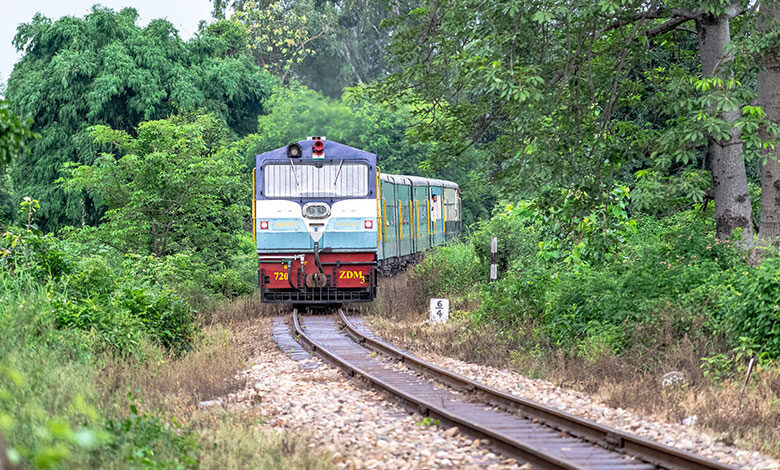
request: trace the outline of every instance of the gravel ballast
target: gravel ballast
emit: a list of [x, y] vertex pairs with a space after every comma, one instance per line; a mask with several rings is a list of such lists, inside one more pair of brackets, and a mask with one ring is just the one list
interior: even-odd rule
[[[728, 464], [748, 469], [780, 469], [780, 462], [759, 452], [746, 450], [724, 444], [700, 429], [695, 425], [670, 423], [657, 417], [649, 416], [640, 416], [626, 410], [607, 406], [595, 398], [574, 390], [564, 389], [550, 382], [538, 379], [531, 379], [514, 372], [466, 362], [425, 351], [410, 350], [416, 357], [497, 389], [539, 403], [630, 433]], [[368, 322], [357, 319], [358, 326], [364, 331], [369, 330]]]
[[262, 318], [262, 326], [258, 330], [258, 352], [250, 368], [242, 373], [248, 381], [246, 388], [223, 399], [225, 407], [257, 407], [266, 420], [261, 426], [274, 431], [309, 436], [310, 447], [331, 454], [334, 465], [340, 468], [389, 469], [432, 469], [436, 468], [497, 469], [529, 468], [518, 465], [516, 461], [497, 454], [484, 442], [461, 435], [456, 428], [444, 429], [432, 423], [394, 403], [386, 401], [383, 395], [364, 388], [360, 382], [347, 379], [336, 369], [322, 362], [316, 370], [306, 366], [304, 361], [293, 361], [277, 349], [271, 337], [272, 323], [270, 318]]
[[[386, 401], [383, 395], [367, 389], [358, 380], [348, 379], [333, 367], [316, 359], [318, 367], [312, 369], [310, 363], [292, 360], [277, 348], [272, 338], [272, 319], [262, 317], [257, 333], [257, 353], [248, 369], [242, 373], [247, 380], [247, 386], [242, 390], [222, 399], [222, 406], [229, 408], [256, 407], [264, 417], [263, 428], [279, 432], [308, 436], [310, 447], [315, 451], [331, 454], [334, 466], [340, 468], [393, 469], [427, 469], [440, 468], [493, 469], [530, 468], [498, 454], [487, 443], [462, 435], [456, 428], [444, 429], [392, 402]], [[418, 357], [498, 389], [613, 427], [669, 445], [745, 468], [763, 468], [780, 469], [778, 462], [757, 452], [747, 451], [723, 444], [692, 426], [667, 423], [660, 419], [635, 415], [625, 410], [611, 408], [580, 392], [563, 389], [543, 380], [529, 379], [516, 373], [464, 362], [430, 353], [414, 352]]]

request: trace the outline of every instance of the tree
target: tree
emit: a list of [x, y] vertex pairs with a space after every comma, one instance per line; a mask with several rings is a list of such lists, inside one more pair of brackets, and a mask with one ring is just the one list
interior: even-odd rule
[[[729, 20], [746, 9], [727, 0], [705, 2], [611, 1], [588, 2], [547, 0], [532, 3], [465, 0], [429, 0], [405, 18], [398, 18], [389, 52], [391, 64], [400, 70], [365, 92], [379, 101], [409, 103], [415, 111], [418, 138], [446, 143], [441, 155], [451, 159], [470, 146], [484, 147], [491, 156], [492, 175], [516, 196], [530, 193], [551, 195], [547, 206], [561, 205], [565, 195], [584, 194], [583, 215], [600, 206], [605, 210], [612, 182], [631, 174], [629, 170], [652, 167], [658, 159], [670, 162], [664, 166], [687, 169], [698, 162], [712, 168], [719, 237], [726, 238], [739, 227], [747, 244], [753, 241], [742, 149], [746, 140], [755, 142], [756, 130], [753, 114], [741, 112], [750, 101], [744, 98], [750, 94], [733, 74], [733, 59], [726, 52], [729, 45]], [[701, 39], [690, 54], [699, 55], [698, 64], [668, 49], [689, 46], [690, 22], [696, 23]], [[655, 108], [637, 111], [649, 102]]]
[[373, 81], [386, 75], [390, 70], [383, 51], [390, 42], [393, 32], [386, 21], [394, 16], [407, 14], [418, 5], [418, 1], [396, 1], [389, 3], [376, 0], [212, 0], [215, 18], [224, 18], [229, 7], [234, 13], [232, 18], [240, 20], [249, 29], [256, 58], [260, 64], [274, 64], [273, 56], [283, 58], [276, 63], [284, 65], [283, 69], [276, 65], [277, 73], [286, 79], [292, 77], [330, 97], [339, 97], [345, 87]]
[[23, 121], [11, 110], [11, 107], [7, 100], [0, 99], [0, 170], [11, 163], [14, 157], [23, 152], [25, 140], [35, 137], [35, 133], [30, 130], [31, 120]]
[[327, 32], [330, 26], [327, 21], [321, 21], [321, 15], [299, 13], [293, 5], [283, 5], [280, 1], [262, 6], [253, 0], [247, 0], [232, 18], [244, 25], [251, 34], [249, 46], [258, 64], [270, 72], [278, 76], [285, 82], [292, 69], [314, 53], [310, 43]]
[[90, 164], [103, 148], [93, 140], [89, 129], [94, 125], [103, 125], [131, 133], [141, 121], [162, 118], [181, 110], [204, 109], [217, 115], [238, 135], [244, 135], [254, 130], [257, 115], [262, 113], [262, 101], [276, 80], [255, 65], [247, 50], [247, 36], [245, 30], [235, 22], [222, 21], [206, 27], [190, 43], [183, 42], [171, 24], [164, 20], [153, 20], [144, 28], [137, 26], [138, 13], [132, 8], [118, 12], [95, 6], [85, 18], [64, 17], [54, 21], [37, 14], [30, 23], [20, 25], [13, 43], [24, 55], [9, 79], [7, 94], [19, 116], [33, 119], [33, 129], [44, 137], [33, 143], [29, 155], [19, 158], [10, 170], [17, 190], [42, 201], [42, 225], [49, 230], [66, 225], [97, 223], [102, 213], [90, 193], [65, 193], [53, 183], [60, 175], [59, 170], [66, 161]]
[[[716, 236], [720, 239], [728, 239], [735, 229], [742, 229], [741, 244], [743, 248], [753, 247], [753, 217], [742, 150], [741, 131], [735, 124], [740, 117], [742, 111], [737, 103], [721, 102], [709, 104], [709, 113], [725, 121], [718, 135], [713, 132], [708, 133], [708, 150], [711, 161], [713, 181], [713, 196], [716, 212]], [[714, 82], [716, 86], [724, 87], [730, 77], [729, 65], [733, 60], [733, 55], [727, 50], [731, 39], [729, 23], [732, 16], [736, 14], [736, 8], [730, 4], [727, 9], [715, 9], [697, 16], [696, 25], [699, 39], [702, 74], [706, 77], [717, 77], [722, 80]]]
[[[770, 120], [776, 125], [780, 125], [780, 41], [778, 41], [778, 27], [780, 23], [780, 4], [775, 0], [762, 0], [760, 8], [760, 13], [758, 17], [759, 27], [767, 36], [768, 46], [760, 58], [762, 68], [758, 75], [758, 101]], [[780, 146], [776, 145], [767, 149], [761, 171], [761, 209], [760, 236], [761, 241], [766, 244], [777, 244], [780, 239]]]
[[12, 217], [17, 201], [14, 201], [9, 188], [9, 181], [5, 168], [26, 149], [25, 144], [27, 140], [39, 136], [30, 130], [31, 120], [24, 121], [14, 114], [7, 100], [0, 99], [0, 220], [8, 220]]
[[97, 144], [115, 147], [117, 153], [102, 153], [92, 165], [67, 163], [62, 183], [66, 191], [88, 191], [98, 197], [98, 201], [107, 207], [103, 223], [95, 231], [105, 243], [125, 252], [163, 256], [179, 252], [200, 252], [218, 259], [235, 240], [234, 234], [241, 229], [245, 209], [240, 203], [246, 190], [237, 154], [225, 148], [228, 132], [220, 120], [211, 115], [194, 115], [144, 122], [137, 127], [137, 138], [125, 131], [97, 125], [89, 130]]

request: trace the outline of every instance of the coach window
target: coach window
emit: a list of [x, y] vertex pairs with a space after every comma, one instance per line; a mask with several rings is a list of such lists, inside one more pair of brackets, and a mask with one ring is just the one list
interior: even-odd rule
[[395, 213], [396, 207], [393, 200], [391, 199], [387, 201], [385, 214], [388, 225], [395, 225]]

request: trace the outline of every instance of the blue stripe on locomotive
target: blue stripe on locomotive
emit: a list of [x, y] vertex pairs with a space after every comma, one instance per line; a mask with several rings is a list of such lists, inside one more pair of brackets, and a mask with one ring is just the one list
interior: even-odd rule
[[338, 230], [330, 228], [334, 221], [349, 221], [353, 219], [345, 218], [331, 219], [322, 238], [322, 245], [323, 247], [336, 249], [340, 251], [358, 251], [362, 252], [369, 251], [375, 251], [377, 247], [377, 238], [376, 231], [362, 229], [365, 218], [354, 219], [358, 223], [360, 228], [357, 230], [352, 229]]

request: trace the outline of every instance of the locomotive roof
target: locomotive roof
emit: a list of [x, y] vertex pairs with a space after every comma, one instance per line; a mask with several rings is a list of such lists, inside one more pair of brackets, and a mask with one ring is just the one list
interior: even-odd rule
[[450, 181], [437, 179], [427, 178], [415, 176], [401, 175], [390, 174], [382, 173], [380, 179], [397, 183], [408, 184], [409, 182], [416, 186], [428, 186], [426, 185], [458, 189], [458, 184]]
[[[367, 160], [370, 162], [376, 162], [376, 155], [372, 153], [362, 150], [334, 141], [323, 139], [325, 160], [338, 159], [353, 160]], [[257, 161], [280, 159], [287, 160], [287, 145], [277, 149], [257, 155]], [[296, 142], [301, 146], [302, 152], [302, 156], [298, 160], [312, 160], [312, 148], [315, 140], [311, 139], [303, 140]]]

